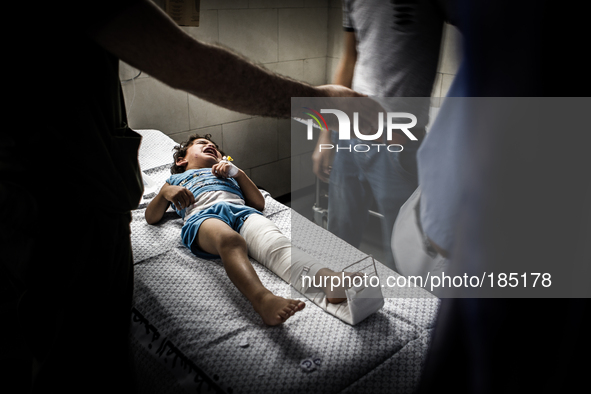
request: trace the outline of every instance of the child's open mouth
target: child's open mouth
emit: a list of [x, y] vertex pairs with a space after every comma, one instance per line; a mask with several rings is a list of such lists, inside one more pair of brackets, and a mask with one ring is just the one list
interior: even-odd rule
[[202, 151], [206, 154], [210, 154], [216, 157], [217, 159], [217, 150], [216, 150], [212, 148], [207, 148]]

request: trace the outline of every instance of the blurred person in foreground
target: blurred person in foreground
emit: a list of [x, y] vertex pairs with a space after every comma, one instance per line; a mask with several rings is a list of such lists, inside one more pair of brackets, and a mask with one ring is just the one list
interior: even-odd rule
[[[33, 91], [42, 102], [35, 110], [35, 116], [42, 124], [2, 135], [0, 199], [2, 226], [2, 309], [9, 318], [5, 328], [13, 339], [3, 357], [19, 387], [34, 392], [85, 391], [85, 386], [103, 392], [115, 389], [132, 393], [134, 380], [128, 342], [133, 283], [133, 261], [130, 242], [130, 211], [138, 206], [143, 187], [137, 157], [141, 137], [128, 127], [118, 71], [120, 59], [168, 85], [229, 109], [255, 115], [288, 118], [290, 114], [291, 96], [361, 96], [348, 89], [338, 86], [312, 86], [277, 75], [226, 49], [201, 43], [183, 32], [170, 18], [148, 0], [108, 0], [84, 3], [90, 11], [78, 16], [79, 1], [52, 2], [38, 1], [26, 5], [35, 10], [27, 21], [27, 41], [9, 44], [7, 51], [13, 55], [13, 75], [38, 75], [38, 66], [43, 66], [44, 78], [22, 78], [14, 93], [11, 114], [17, 119], [31, 119], [30, 106], [21, 105]], [[24, 11], [10, 8], [6, 12], [17, 15]], [[48, 55], [41, 63], [39, 54]]]

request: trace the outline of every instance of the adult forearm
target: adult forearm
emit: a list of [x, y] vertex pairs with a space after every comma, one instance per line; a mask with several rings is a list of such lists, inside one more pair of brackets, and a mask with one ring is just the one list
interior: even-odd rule
[[[320, 95], [319, 90], [310, 85], [277, 75], [262, 67], [251, 62], [227, 49], [194, 41], [187, 45], [185, 66], [176, 72], [177, 81], [171, 81], [171, 86], [184, 90], [208, 101], [226, 108], [248, 114], [286, 118], [290, 116], [291, 110], [291, 97], [315, 97]], [[202, 66], [203, 59], [208, 59], [206, 68]]]
[[277, 117], [290, 117], [291, 97], [310, 97], [334, 95], [354, 95], [354, 92], [331, 87], [316, 87], [275, 74], [226, 49], [197, 41], [182, 30], [165, 14], [157, 7], [149, 1], [142, 1], [121, 12], [91, 34], [98, 43], [127, 63], [141, 70], [174, 88], [183, 90], [223, 107], [244, 113]]
[[355, 63], [349, 63], [344, 57], [340, 62], [334, 76], [333, 83], [351, 88], [354, 74]]
[[345, 32], [343, 40], [344, 44], [342, 56], [333, 79], [333, 83], [351, 88], [357, 59], [356, 40], [355, 32]]

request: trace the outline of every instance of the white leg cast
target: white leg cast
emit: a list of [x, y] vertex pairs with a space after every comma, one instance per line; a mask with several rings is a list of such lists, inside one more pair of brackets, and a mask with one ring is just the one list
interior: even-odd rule
[[[347, 291], [347, 301], [337, 304], [328, 303], [324, 291], [320, 288], [314, 286], [313, 279], [318, 271], [326, 266], [302, 250], [292, 245], [289, 239], [283, 235], [274, 223], [262, 215], [255, 214], [248, 217], [242, 227], [240, 233], [246, 241], [248, 248], [249, 255], [276, 274], [313, 302], [329, 313], [352, 325], [356, 324], [382, 307], [384, 302], [380, 289], [369, 288], [353, 288]], [[303, 275], [310, 279], [303, 280]]]

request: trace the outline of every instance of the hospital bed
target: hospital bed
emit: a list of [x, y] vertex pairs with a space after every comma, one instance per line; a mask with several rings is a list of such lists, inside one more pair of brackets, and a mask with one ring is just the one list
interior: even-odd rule
[[[301, 295], [295, 294], [307, 303], [305, 309], [293, 316], [280, 326], [268, 327], [227, 277], [220, 260], [203, 260], [193, 255], [180, 241], [180, 232], [183, 222], [175, 213], [169, 210], [158, 225], [148, 225], [144, 218], [144, 209], [170, 174], [174, 141], [158, 130], [138, 130], [143, 137], [139, 154], [145, 189], [141, 203], [133, 213], [131, 238], [134, 256], [135, 286], [131, 322], [131, 352], [135, 362], [137, 382], [141, 393], [225, 392], [230, 393], [360, 393], [408, 393], [415, 388], [423, 365], [440, 300], [421, 288], [383, 288], [385, 303], [381, 309], [355, 325], [345, 323]], [[341, 269], [368, 256], [264, 193], [266, 201], [264, 213], [299, 247], [335, 269]], [[265, 286], [278, 296], [294, 298], [294, 289], [276, 275], [252, 259], [254, 268]], [[374, 266], [381, 281], [389, 277], [396, 278], [398, 274], [378, 262]]]

